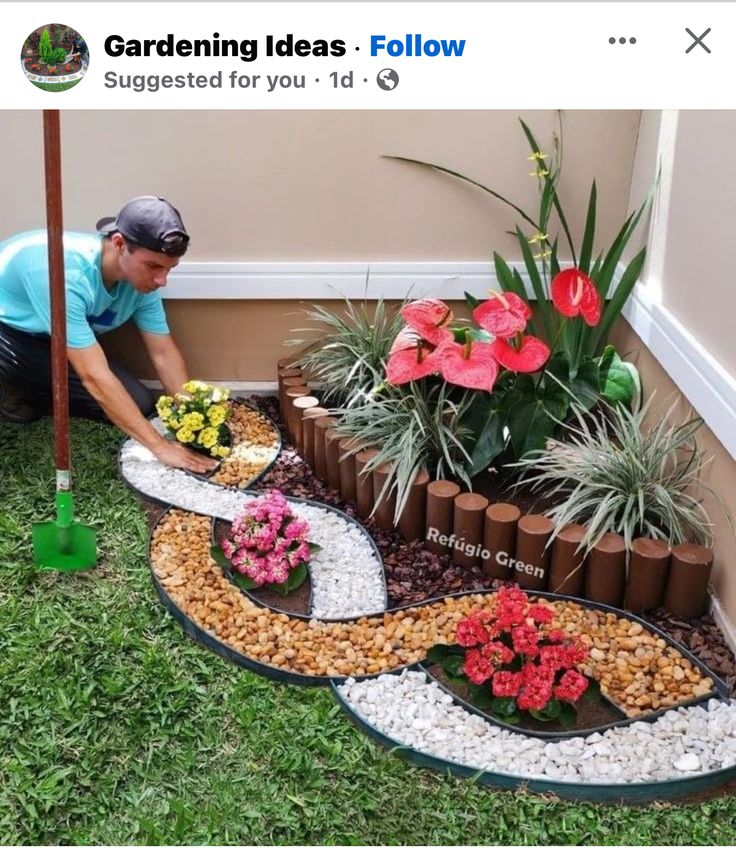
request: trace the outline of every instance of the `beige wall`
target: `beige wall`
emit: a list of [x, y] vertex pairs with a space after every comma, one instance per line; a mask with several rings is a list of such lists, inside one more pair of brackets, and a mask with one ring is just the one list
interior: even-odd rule
[[[674, 417], [684, 419], [693, 413], [689, 402], [683, 397], [666, 372], [622, 318], [613, 332], [612, 341], [620, 353], [630, 353], [629, 358], [635, 362], [641, 374], [644, 395], [647, 399], [655, 392], [652, 415], [661, 409], [666, 410], [672, 402], [679, 399], [680, 403]], [[702, 492], [703, 504], [714, 524], [715, 556], [712, 580], [716, 591], [732, 621], [736, 622], [736, 575], [733, 570], [733, 556], [736, 546], [733, 532], [718, 502], [707, 493]], [[711, 460], [704, 469], [703, 479], [720, 497], [736, 519], [736, 462], [707, 427], [703, 425], [698, 436], [698, 443], [706, 458]]]
[[734, 214], [736, 210], [736, 159], [730, 151], [730, 140], [736, 138], [736, 111], [681, 111], [678, 119], [669, 215], [667, 224], [665, 261], [662, 273], [662, 295], [664, 304], [732, 375], [736, 375], [736, 339], [733, 320], [736, 313], [736, 290], [734, 264]]
[[[476, 260], [488, 258], [491, 247], [517, 258], [514, 240], [504, 232], [516, 223], [510, 210], [451, 178], [380, 158], [382, 154], [398, 154], [437, 162], [464, 173], [533, 208], [537, 199], [536, 182], [527, 175], [534, 168], [514, 111], [68, 111], [61, 114], [66, 228], [89, 231], [100, 216], [113, 213], [130, 197], [151, 192], [169, 197], [181, 210], [193, 239], [188, 261], [263, 260]], [[574, 231], [582, 230], [589, 184], [596, 176], [601, 199], [601, 236], [609, 238], [626, 211], [639, 111], [568, 111], [564, 113], [566, 167], [561, 187]], [[0, 237], [44, 225], [41, 118], [37, 111], [1, 111], [0, 116]], [[522, 113], [547, 151], [558, 119], [552, 110]]]

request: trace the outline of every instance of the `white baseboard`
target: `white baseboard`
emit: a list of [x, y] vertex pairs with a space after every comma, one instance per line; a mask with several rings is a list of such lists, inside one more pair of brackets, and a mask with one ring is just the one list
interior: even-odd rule
[[716, 624], [722, 632], [726, 642], [732, 652], [736, 657], [736, 626], [727, 613], [723, 604], [712, 589], [710, 591], [711, 600], [710, 611]]
[[[202, 376], [203, 380], [228, 389], [240, 395], [269, 395], [276, 394], [278, 390], [278, 383], [274, 381], [259, 381], [253, 380], [243, 381], [239, 381], [224, 379], [210, 379]], [[162, 391], [162, 384], [157, 380], [141, 380], [143, 385], [154, 390]]]

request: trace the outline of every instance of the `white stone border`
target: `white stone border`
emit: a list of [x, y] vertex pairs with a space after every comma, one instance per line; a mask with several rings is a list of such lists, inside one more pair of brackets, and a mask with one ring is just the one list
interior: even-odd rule
[[706, 707], [695, 706], [669, 711], [650, 723], [641, 721], [582, 737], [574, 737], [552, 741], [519, 734], [498, 726], [460, 706], [444, 688], [421, 672], [407, 669], [399, 675], [384, 674], [374, 679], [357, 681], [351, 678], [336, 688], [348, 708], [393, 742], [433, 758], [464, 766], [475, 772], [482, 771], [506, 775], [520, 783], [530, 779], [599, 785], [663, 782], [676, 780], [730, 768], [736, 765], [736, 702], [711, 699]]

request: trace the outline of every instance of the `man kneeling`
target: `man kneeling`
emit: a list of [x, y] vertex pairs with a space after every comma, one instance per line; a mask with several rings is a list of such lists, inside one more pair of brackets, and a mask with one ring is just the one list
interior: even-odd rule
[[[188, 377], [184, 360], [170, 333], [160, 292], [167, 282], [167, 276], [187, 250], [189, 238], [178, 211], [164, 199], [146, 195], [128, 202], [117, 216], [98, 221], [98, 234], [64, 232], [64, 238], [70, 414], [110, 422], [151, 450], [164, 464], [205, 474], [216, 462], [162, 437], [145, 418], [154, 410], [155, 395], [123, 368], [107, 359], [96, 336], [133, 320], [167, 395], [179, 393]], [[49, 412], [51, 397], [49, 272], [46, 231], [21, 232], [0, 244], [0, 418], [24, 423]]]

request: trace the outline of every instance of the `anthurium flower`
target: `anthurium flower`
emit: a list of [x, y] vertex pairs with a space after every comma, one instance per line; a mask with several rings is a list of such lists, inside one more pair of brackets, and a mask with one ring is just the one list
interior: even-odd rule
[[515, 372], [524, 373], [533, 373], [540, 369], [548, 360], [550, 353], [549, 347], [541, 340], [533, 336], [527, 335], [521, 337], [518, 347], [499, 337], [489, 345], [493, 356], [502, 366]]
[[565, 317], [575, 317], [581, 315], [586, 323], [590, 326], [596, 326], [600, 320], [602, 305], [602, 299], [592, 279], [580, 270], [576, 268], [571, 268], [558, 273], [551, 282], [551, 295], [552, 301], [557, 310]]
[[401, 313], [407, 324], [425, 340], [436, 346], [453, 334], [446, 328], [453, 320], [453, 312], [444, 302], [435, 298], [424, 298], [410, 303], [401, 309]]
[[395, 341], [386, 366], [386, 381], [391, 384], [399, 385], [423, 378], [437, 371], [438, 367], [435, 347], [415, 335], [412, 345], [408, 346], [403, 345], [409, 341], [409, 336], [401, 337], [401, 332]]
[[500, 293], [494, 291], [489, 299], [474, 309], [473, 318], [480, 327], [496, 336], [508, 338], [525, 329], [528, 321], [532, 317], [532, 312], [526, 302], [513, 292]]
[[438, 347], [436, 352], [437, 364], [444, 379], [448, 382], [467, 388], [479, 390], [491, 391], [498, 375], [498, 365], [492, 351], [492, 344], [475, 341], [468, 339], [464, 345], [453, 342], [447, 342]]

